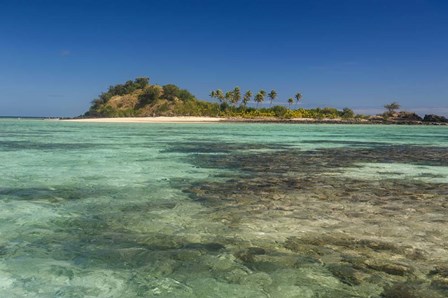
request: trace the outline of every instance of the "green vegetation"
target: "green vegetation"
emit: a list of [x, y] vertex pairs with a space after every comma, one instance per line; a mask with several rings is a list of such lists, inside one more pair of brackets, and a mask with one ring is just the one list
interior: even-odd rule
[[257, 104], [257, 107], [258, 109], [258, 105], [264, 101], [265, 92], [264, 94], [263, 90], [262, 90], [260, 91], [256, 94], [254, 99]]
[[289, 98], [288, 101], [289, 107], [291, 107], [291, 106], [294, 102], [293, 98]]
[[299, 103], [300, 102], [302, 98], [302, 94], [299, 92], [295, 94], [295, 97], [296, 99], [298, 105]]
[[202, 116], [219, 115], [220, 109], [218, 104], [197, 100], [188, 90], [180, 88], [174, 84], [160, 85], [153, 85], [149, 84], [149, 78], [137, 78], [135, 80], [109, 87], [108, 91], [103, 93], [97, 98], [93, 100], [89, 111], [85, 113], [84, 117], [133, 117], [156, 116], [173, 116], [177, 115]]
[[[149, 78], [137, 78], [135, 80], [109, 87], [107, 91], [100, 94], [98, 98], [93, 100], [89, 111], [85, 113], [84, 117], [134, 117], [157, 116], [201, 116], [224, 117], [243, 118], [247, 119], [268, 118], [290, 119], [294, 118], [335, 119], [339, 118], [346, 119], [352, 119], [358, 116], [349, 108], [338, 110], [334, 108], [296, 109], [290, 109], [294, 102], [293, 96], [287, 100], [289, 107], [277, 105], [272, 107], [272, 102], [277, 99], [278, 95], [276, 91], [272, 90], [267, 94], [264, 90], [260, 90], [254, 94], [249, 90], [242, 92], [239, 86], [227, 91], [219, 89], [211, 91], [210, 97], [219, 101], [215, 103], [199, 100], [186, 89], [182, 89], [173, 84], [161, 85], [151, 85]], [[264, 101], [267, 96], [271, 104], [269, 108], [259, 107]], [[294, 96], [296, 102], [300, 103], [302, 96], [298, 91]], [[252, 100], [255, 102], [256, 108], [248, 106]]]
[[387, 112], [383, 113], [384, 117], [392, 117], [395, 113], [396, 115], [397, 110], [399, 110], [401, 106], [396, 102], [392, 102], [392, 103], [384, 105], [384, 108], [387, 109]]
[[[142, 77], [125, 83], [109, 87], [107, 91], [102, 93], [93, 100], [89, 110], [82, 117], [137, 117], [160, 116], [204, 116], [249, 119], [292, 119], [296, 118], [327, 119], [361, 120], [376, 123], [424, 123], [441, 124], [448, 123], [447, 117], [426, 114], [423, 118], [412, 112], [399, 111], [400, 105], [396, 102], [384, 105], [386, 112], [380, 115], [374, 116], [356, 115], [351, 109], [347, 108], [340, 110], [331, 107], [309, 109], [299, 108], [291, 109], [295, 101], [299, 105], [302, 100], [302, 95], [299, 91], [292, 97], [287, 99], [288, 107], [277, 105], [272, 107], [272, 102], [277, 99], [278, 95], [276, 91], [272, 90], [267, 94], [264, 90], [260, 90], [254, 94], [249, 90], [243, 93], [239, 86], [227, 91], [219, 89], [211, 91], [210, 97], [219, 101], [215, 103], [199, 100], [186, 89], [182, 89], [173, 84], [161, 85], [151, 85], [149, 78]], [[265, 100], [266, 95], [270, 101], [269, 108], [259, 107]], [[256, 108], [249, 106], [252, 99], [255, 103]]]
[[[239, 86], [227, 91], [219, 89], [211, 91], [210, 97], [217, 100], [217, 103], [199, 100], [186, 89], [182, 89], [173, 84], [162, 85], [151, 85], [149, 78], [142, 77], [125, 83], [109, 87], [107, 91], [102, 93], [93, 100], [90, 109], [82, 117], [137, 117], [160, 116], [201, 116], [263, 120], [306, 118], [321, 120], [322, 119], [338, 119], [364, 121], [375, 123], [393, 123], [412, 124], [419, 123], [442, 124], [448, 123], [448, 119], [442, 116], [434, 115], [427, 115], [423, 118], [412, 112], [399, 111], [400, 105], [396, 102], [384, 105], [386, 111], [382, 114], [375, 116], [357, 115], [349, 107], [341, 110], [329, 107], [309, 109], [299, 108], [291, 109], [295, 101], [299, 105], [302, 100], [302, 95], [299, 91], [292, 97], [287, 99], [288, 107], [277, 105], [272, 107], [272, 102], [277, 99], [278, 93], [273, 89], [267, 94], [264, 90], [260, 90], [254, 94], [249, 90], [243, 93]], [[266, 96], [270, 99], [269, 108], [259, 107], [265, 100]], [[249, 106], [252, 99], [255, 103], [256, 108]]]
[[274, 90], [272, 90], [268, 95], [268, 96], [270, 99], [270, 106], [272, 106], [272, 101], [276, 99], [277, 95], [277, 92]]
[[242, 104], [245, 108], [250, 101], [252, 97], [252, 93], [249, 89], [244, 95], [242, 103]]

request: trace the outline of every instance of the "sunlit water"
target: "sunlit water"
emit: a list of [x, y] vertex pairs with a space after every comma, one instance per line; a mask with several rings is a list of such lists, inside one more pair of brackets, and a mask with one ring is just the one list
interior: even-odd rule
[[0, 297], [444, 297], [448, 296], [448, 127], [249, 124], [96, 124], [35, 120], [3, 120], [0, 127]]

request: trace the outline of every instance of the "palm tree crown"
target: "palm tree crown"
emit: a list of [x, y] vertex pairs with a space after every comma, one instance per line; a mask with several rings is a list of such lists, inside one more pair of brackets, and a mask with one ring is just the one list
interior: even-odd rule
[[276, 99], [277, 95], [277, 92], [275, 90], [271, 90], [271, 91], [268, 95], [268, 96], [270, 99], [270, 105], [272, 105], [272, 101]]
[[294, 103], [294, 99], [293, 98], [289, 98], [288, 101], [289, 107], [292, 107], [290, 106]]
[[298, 91], [295, 95], [295, 97], [298, 104], [302, 98], [302, 94], [299, 92]]
[[264, 90], [262, 90], [258, 92], [255, 96], [254, 100], [257, 104], [257, 108], [259, 104], [260, 103], [264, 101], [264, 95], [262, 91]]
[[232, 92], [232, 96], [231, 101], [234, 106], [238, 105], [237, 104], [241, 99], [241, 92], [239, 87], [237, 85], [237, 88], [236, 86]]
[[252, 93], [249, 89], [244, 95], [242, 103], [245, 107], [249, 101], [250, 101], [252, 97]]

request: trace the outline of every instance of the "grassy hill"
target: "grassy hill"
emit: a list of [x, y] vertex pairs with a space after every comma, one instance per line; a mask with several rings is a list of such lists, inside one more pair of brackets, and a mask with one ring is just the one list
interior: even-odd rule
[[133, 81], [127, 81], [125, 84], [121, 84], [109, 87], [108, 91], [103, 93], [97, 98], [93, 100], [89, 111], [84, 114], [85, 117], [134, 117], [157, 116], [220, 116], [220, 104], [198, 100], [187, 90], [172, 84], [164, 85], [151, 85], [148, 78], [138, 78]]

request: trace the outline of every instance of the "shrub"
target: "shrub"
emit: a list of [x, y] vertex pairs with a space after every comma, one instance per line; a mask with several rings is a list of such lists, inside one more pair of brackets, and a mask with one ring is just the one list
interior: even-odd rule
[[140, 108], [148, 104], [152, 103], [160, 98], [162, 91], [160, 87], [158, 86], [151, 86], [147, 88], [146, 88], [142, 94], [138, 97], [138, 108]]
[[355, 113], [353, 112], [354, 111], [348, 108], [344, 108], [340, 114], [341, 117], [345, 119], [351, 119], [355, 117]]
[[275, 116], [280, 118], [284, 118], [288, 111], [287, 107], [279, 106], [278, 105], [271, 108], [271, 109]]

